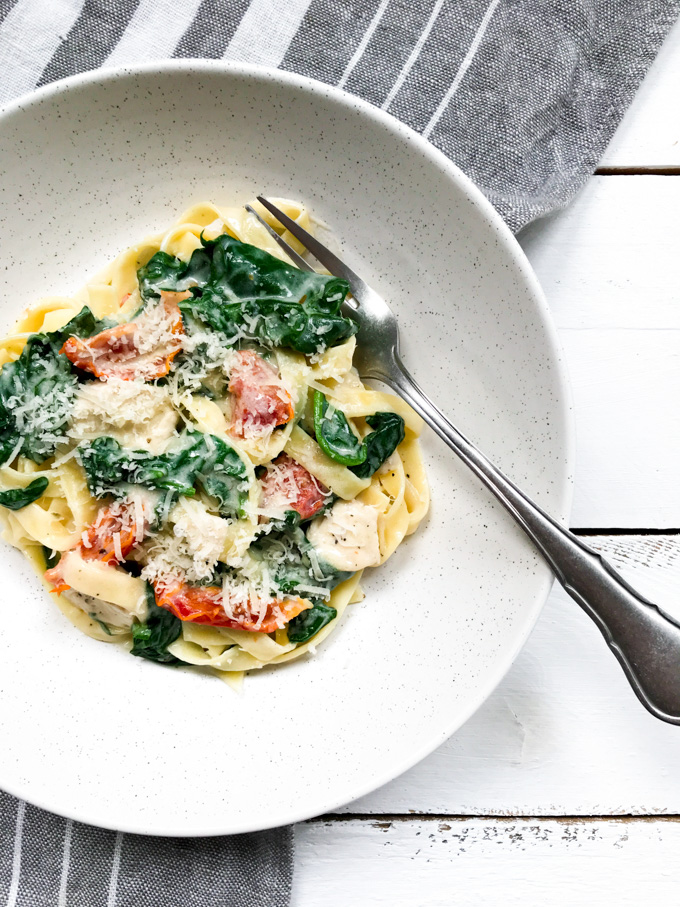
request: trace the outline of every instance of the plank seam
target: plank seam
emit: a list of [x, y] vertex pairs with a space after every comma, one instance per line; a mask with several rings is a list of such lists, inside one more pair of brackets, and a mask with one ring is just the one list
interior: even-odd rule
[[680, 176], [680, 165], [671, 165], [667, 166], [659, 165], [619, 166], [614, 165], [599, 167], [594, 171], [594, 175], [601, 176], [638, 176], [642, 175], [663, 176]]

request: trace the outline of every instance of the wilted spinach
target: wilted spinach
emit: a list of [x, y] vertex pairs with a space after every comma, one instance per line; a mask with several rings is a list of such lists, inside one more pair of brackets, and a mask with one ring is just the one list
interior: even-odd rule
[[88, 337], [98, 332], [109, 323], [98, 321], [88, 307], [84, 307], [67, 325], [57, 331], [31, 335], [18, 359], [4, 365], [0, 371], [0, 463], [4, 463], [14, 454], [21, 454], [39, 463], [53, 455], [68, 422], [77, 386], [76, 373], [68, 358], [59, 351], [69, 336]]
[[336, 409], [328, 416], [328, 402], [322, 392], [314, 391], [314, 428], [317, 441], [322, 450], [332, 459], [348, 467], [360, 478], [369, 478], [381, 466], [405, 437], [404, 422], [401, 416], [390, 412], [379, 412], [366, 417], [367, 424], [374, 430], [361, 440], [354, 434], [343, 412]]
[[314, 426], [317, 442], [323, 451], [332, 459], [346, 466], [355, 466], [364, 462], [367, 456], [366, 443], [362, 441], [355, 435], [342, 411], [335, 408], [330, 416], [328, 412], [329, 403], [321, 392], [315, 390], [314, 399]]
[[312, 586], [329, 591], [352, 574], [338, 571], [315, 556], [313, 547], [300, 526], [300, 515], [294, 511], [288, 511], [284, 519], [272, 521], [267, 527], [268, 531], [260, 535], [249, 547], [249, 552], [254, 558], [264, 560], [268, 567], [272, 582], [272, 593], [298, 594], [307, 598], [311, 597], [305, 587]]
[[138, 270], [138, 279], [141, 297], [145, 301], [160, 297], [162, 291], [182, 292], [194, 286], [202, 285], [208, 282], [210, 275], [210, 260], [202, 250], [196, 250], [188, 263], [165, 252], [160, 251], [153, 256], [146, 265]]
[[249, 339], [270, 347], [287, 347], [308, 355], [320, 352], [345, 341], [357, 332], [357, 324], [340, 314], [340, 307], [350, 287], [345, 280], [301, 271], [262, 250], [223, 234], [212, 241], [202, 240], [203, 247], [194, 251], [187, 263], [161, 252], [157, 253], [138, 273], [140, 292], [144, 301], [159, 296], [162, 290], [179, 291], [190, 289], [192, 296], [179, 304], [186, 321], [202, 330], [216, 331], [228, 338]]
[[404, 439], [405, 433], [403, 418], [397, 414], [389, 412], [379, 412], [365, 418], [368, 425], [375, 430], [363, 439], [366, 446], [366, 458], [363, 463], [350, 467], [351, 471], [355, 473], [359, 478], [367, 478], [373, 475]]
[[89, 612], [88, 615], [91, 619], [99, 625], [103, 632], [104, 632], [109, 636], [113, 635], [109, 626], [102, 620], [96, 616], [95, 612]]
[[47, 478], [43, 476], [36, 479], [29, 483], [26, 487], [20, 488], [16, 488], [0, 492], [0, 505], [14, 511], [21, 509], [41, 497], [48, 486], [49, 482]]
[[46, 569], [51, 569], [56, 566], [61, 557], [61, 552], [53, 550], [43, 545], [42, 548], [43, 556], [45, 561]]
[[181, 621], [172, 613], [156, 604], [154, 591], [152, 585], [147, 583], [146, 592], [148, 611], [145, 623], [135, 622], [132, 627], [133, 646], [131, 654], [159, 663], [169, 665], [179, 665], [185, 663], [167, 651], [167, 647], [177, 639], [181, 632]]
[[337, 617], [337, 609], [317, 601], [312, 608], [304, 611], [290, 621], [288, 625], [288, 641], [299, 644], [306, 642], [316, 635], [324, 627]]
[[130, 485], [139, 485], [153, 490], [174, 492], [178, 495], [194, 496], [196, 486], [217, 499], [219, 512], [228, 516], [240, 516], [247, 496], [247, 471], [244, 463], [236, 452], [219, 437], [187, 430], [166, 454], [155, 455], [145, 451], [131, 451], [124, 449], [113, 437], [105, 436], [80, 445], [80, 456], [91, 493], [97, 497], [109, 494], [124, 498]]

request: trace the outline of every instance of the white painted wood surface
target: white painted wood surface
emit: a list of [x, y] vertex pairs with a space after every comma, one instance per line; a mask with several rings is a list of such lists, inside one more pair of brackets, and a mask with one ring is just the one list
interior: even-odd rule
[[[416, 812], [459, 815], [596, 815], [680, 813], [680, 730], [655, 720], [640, 706], [595, 625], [561, 589], [554, 589], [532, 636], [498, 689], [466, 725], [436, 752], [401, 777], [372, 794], [346, 807], [342, 812], [383, 814]], [[640, 592], [680, 617], [680, 537], [649, 536], [590, 539]]]
[[[330, 817], [297, 826], [293, 907], [362, 905], [400, 907], [605, 904], [674, 906], [680, 903], [680, 822], [680, 730], [657, 722], [641, 709], [595, 626], [561, 590], [554, 590], [529, 642], [496, 692], [458, 734], [406, 775]], [[600, 535], [592, 538], [640, 591], [680, 617], [680, 533], [680, 482], [677, 477], [680, 448], [680, 300], [679, 239], [680, 179], [669, 176], [596, 176], [569, 209], [527, 229], [521, 239], [543, 285], [563, 343], [573, 383], [578, 437], [576, 491], [572, 525], [582, 528], [672, 530], [665, 534]], [[676, 26], [604, 157], [603, 167], [636, 169], [680, 167], [680, 24]]]
[[309, 823], [296, 827], [298, 870], [292, 907], [335, 905], [350, 907], [558, 907], [623, 905], [677, 907], [679, 899], [680, 867], [677, 856], [680, 845], [680, 823], [672, 821], [596, 821], [445, 819], [388, 822], [362, 821]]
[[680, 221], [680, 179], [666, 176], [594, 177], [570, 208], [524, 230], [521, 240], [541, 282], [561, 335], [573, 387], [577, 433], [577, 479], [571, 525], [576, 527], [667, 528], [680, 525], [680, 483], [676, 481], [680, 450], [680, 367], [677, 329], [680, 325], [680, 283], [678, 279], [678, 228]]

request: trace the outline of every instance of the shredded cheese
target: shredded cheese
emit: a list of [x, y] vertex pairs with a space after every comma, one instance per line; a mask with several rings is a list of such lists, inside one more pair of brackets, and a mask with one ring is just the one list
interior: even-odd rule
[[229, 520], [210, 514], [200, 501], [182, 499], [172, 512], [170, 519], [173, 524], [172, 529], [156, 535], [146, 549], [147, 561], [142, 574], [144, 578], [157, 583], [172, 580], [199, 582], [211, 579], [216, 565], [225, 547], [231, 524]]
[[124, 447], [133, 450], [142, 448], [153, 453], [163, 452], [176, 433], [178, 417], [166, 388], [138, 381], [130, 381], [110, 377], [106, 382], [91, 382], [81, 387], [75, 399], [68, 436], [78, 441], [90, 440], [103, 434], [112, 436]]

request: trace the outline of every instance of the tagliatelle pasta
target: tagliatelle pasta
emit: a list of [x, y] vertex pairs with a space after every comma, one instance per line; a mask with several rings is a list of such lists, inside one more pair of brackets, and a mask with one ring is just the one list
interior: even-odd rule
[[[336, 627], [350, 603], [361, 600], [362, 570], [382, 564], [425, 517], [430, 498], [418, 441], [422, 421], [401, 399], [364, 385], [352, 365], [357, 326], [340, 311], [349, 287], [341, 279], [297, 270], [252, 213], [202, 203], [188, 210], [172, 228], [125, 251], [75, 296], [45, 298], [27, 310], [0, 345], [0, 512], [4, 538], [30, 558], [63, 614], [82, 631], [97, 640], [120, 643], [133, 654], [161, 664], [204, 667], [237, 685], [245, 672], [286, 662], [315, 649]], [[308, 230], [314, 227], [302, 205], [279, 199], [275, 203]], [[302, 253], [297, 241], [285, 232], [284, 238]]]

